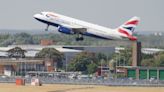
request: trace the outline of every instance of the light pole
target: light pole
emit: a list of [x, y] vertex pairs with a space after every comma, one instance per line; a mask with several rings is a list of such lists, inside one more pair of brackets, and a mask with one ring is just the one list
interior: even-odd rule
[[67, 56], [67, 52], [65, 57], [66, 57], [65, 61], [66, 59], [66, 73], [67, 71], [67, 67], [68, 69], [67, 64], [67, 59], [68, 61]]

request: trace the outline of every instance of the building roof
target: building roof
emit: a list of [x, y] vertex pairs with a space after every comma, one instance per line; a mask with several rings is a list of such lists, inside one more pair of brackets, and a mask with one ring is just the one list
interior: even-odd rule
[[[141, 51], [142, 53], [147, 54], [155, 54], [159, 52], [163, 52], [164, 50], [164, 49], [154, 48], [142, 48]], [[116, 47], [115, 50], [116, 53], [119, 53], [121, 49], [122, 50], [125, 50], [125, 48], [123, 47]]]
[[164, 49], [152, 48], [142, 48], [142, 53], [149, 54], [154, 54], [159, 52], [163, 52], [164, 50]]
[[2, 59], [4, 58], [0, 59], [0, 65], [18, 65], [16, 64], [21, 63], [34, 64], [43, 64], [43, 60], [41, 59], [20, 59], [10, 58], [12, 59], [7, 58], [6, 60], [6, 58]]
[[5, 52], [13, 48], [18, 47], [22, 48], [22, 49], [27, 51], [25, 54], [25, 56], [30, 57], [34, 57], [36, 53], [37, 53], [43, 49], [44, 48], [54, 48], [60, 52], [64, 53], [68, 52], [72, 52], [77, 53], [82, 52], [82, 50], [78, 50], [72, 49], [64, 48], [61, 46], [52, 45], [48, 46], [34, 45], [10, 45], [12, 46], [4, 47], [0, 47], [0, 56], [7, 56], [7, 52]]

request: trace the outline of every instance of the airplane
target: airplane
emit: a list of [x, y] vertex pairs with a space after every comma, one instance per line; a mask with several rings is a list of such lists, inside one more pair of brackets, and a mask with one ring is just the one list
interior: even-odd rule
[[99, 38], [111, 40], [118, 40], [129, 39], [131, 41], [136, 41], [137, 39], [137, 37], [135, 36], [133, 36], [134, 30], [138, 24], [140, 20], [140, 18], [135, 16], [136, 17], [133, 17], [122, 25], [117, 28], [113, 29], [112, 29], [94, 24], [83, 21], [73, 18], [62, 15], [57, 13], [51, 12], [42, 12], [38, 14], [35, 14], [33, 17], [37, 20], [46, 24], [47, 24], [45, 31], [48, 31], [49, 25], [57, 27], [58, 31], [62, 33], [73, 35], [77, 35], [76, 40], [76, 41], [80, 41], [84, 40], [84, 39], [83, 35], [88, 36]]

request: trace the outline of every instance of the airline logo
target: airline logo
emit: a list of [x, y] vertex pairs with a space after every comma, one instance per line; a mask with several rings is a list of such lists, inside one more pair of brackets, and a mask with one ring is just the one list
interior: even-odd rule
[[59, 16], [53, 15], [55, 14], [48, 13], [47, 15], [52, 17], [57, 18]]
[[129, 35], [132, 34], [132, 31], [133, 33], [136, 26], [137, 24], [138, 26], [139, 20], [137, 17], [133, 17], [132, 19], [128, 21], [119, 28], [119, 30], [123, 30], [120, 32], [124, 33], [122, 32], [125, 31], [127, 32], [123, 32]]
[[127, 37], [132, 40], [137, 40], [137, 38], [133, 36], [132, 35], [136, 26], [137, 24], [138, 26], [139, 20], [137, 19], [133, 19], [127, 22], [118, 29], [119, 32], [123, 34]]
[[135, 41], [138, 39], [134, 36], [130, 34], [126, 31], [120, 28], [121, 29], [118, 29], [119, 32], [127, 36], [130, 40]]
[[46, 16], [52, 20], [57, 19], [59, 17], [53, 13], [47, 13]]
[[123, 27], [123, 28], [131, 31], [134, 32], [134, 27]]
[[125, 30], [121, 28], [120, 28], [117, 30], [121, 33], [126, 35], [127, 37], [131, 35]]
[[138, 22], [138, 20], [134, 20], [129, 22], [128, 22], [124, 25], [138, 25], [139, 20]]

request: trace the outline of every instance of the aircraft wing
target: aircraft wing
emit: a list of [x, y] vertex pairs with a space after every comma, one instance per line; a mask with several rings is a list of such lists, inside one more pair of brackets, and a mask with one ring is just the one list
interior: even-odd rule
[[59, 24], [63, 27], [67, 27], [66, 28], [72, 29], [73, 32], [76, 33], [82, 34], [86, 32], [87, 30], [88, 29], [78, 25], [73, 25], [63, 24]]
[[64, 24], [60, 24], [61, 26], [69, 28], [84, 28], [82, 26], [76, 25]]

